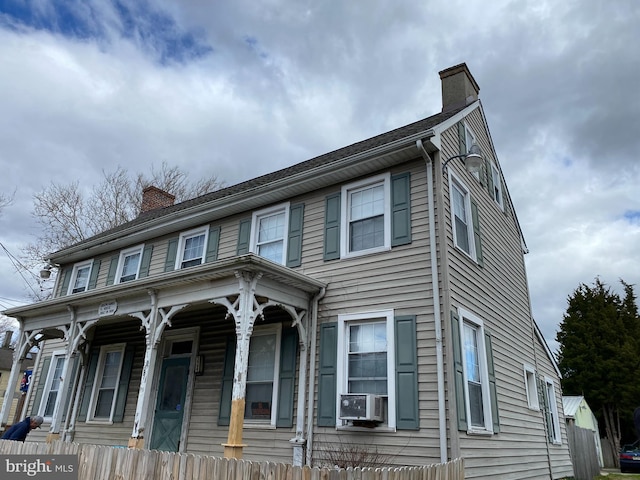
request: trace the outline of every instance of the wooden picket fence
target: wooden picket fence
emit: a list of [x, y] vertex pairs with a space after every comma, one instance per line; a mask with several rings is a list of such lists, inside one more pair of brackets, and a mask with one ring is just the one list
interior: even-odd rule
[[57, 441], [50, 443], [19, 442], [0, 440], [0, 455], [20, 454], [25, 455], [78, 455], [78, 480], [85, 480], [289, 480], [464, 480], [464, 467], [462, 458], [447, 463], [422, 466], [373, 468], [351, 468], [347, 469], [308, 467], [296, 467], [288, 464], [229, 459], [210, 456], [120, 448]]

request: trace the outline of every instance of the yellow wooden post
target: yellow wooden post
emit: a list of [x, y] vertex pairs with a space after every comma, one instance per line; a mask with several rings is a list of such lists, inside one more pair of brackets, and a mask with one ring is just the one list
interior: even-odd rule
[[223, 444], [224, 450], [224, 458], [230, 458], [241, 459], [243, 455], [243, 447], [246, 446], [242, 441], [244, 417], [245, 403], [245, 398], [241, 398], [232, 400], [231, 412], [227, 443]]

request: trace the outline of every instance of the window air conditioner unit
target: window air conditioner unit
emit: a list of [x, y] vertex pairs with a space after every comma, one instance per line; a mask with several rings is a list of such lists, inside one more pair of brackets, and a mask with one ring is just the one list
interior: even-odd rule
[[341, 394], [340, 399], [340, 419], [345, 420], [374, 421], [382, 422], [383, 418], [383, 397], [372, 394]]

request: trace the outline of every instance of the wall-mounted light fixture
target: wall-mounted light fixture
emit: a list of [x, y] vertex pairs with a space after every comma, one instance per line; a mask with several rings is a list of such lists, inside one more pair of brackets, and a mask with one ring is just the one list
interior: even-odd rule
[[483, 165], [484, 161], [480, 147], [474, 142], [467, 153], [450, 157], [443, 164], [442, 168], [444, 173], [446, 173], [446, 168], [448, 163], [452, 160], [458, 158], [464, 158], [465, 168], [471, 173], [475, 173], [479, 172]]
[[39, 274], [41, 279], [45, 280], [49, 279], [51, 275], [51, 271], [52, 267], [51, 265], [47, 265], [41, 269]]

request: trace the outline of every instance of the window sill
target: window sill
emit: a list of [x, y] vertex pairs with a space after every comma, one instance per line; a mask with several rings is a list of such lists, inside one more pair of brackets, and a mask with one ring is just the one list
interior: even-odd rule
[[468, 435], [479, 436], [491, 436], [493, 435], [493, 431], [483, 430], [479, 430], [471, 429], [466, 431]]
[[382, 425], [377, 427], [370, 428], [364, 427], [360, 427], [349, 425], [343, 425], [335, 427], [338, 431], [361, 432], [374, 432], [391, 433], [395, 433], [396, 429], [386, 425]]
[[387, 252], [392, 250], [391, 246], [380, 246], [382, 247], [377, 247], [369, 249], [356, 251], [352, 252], [348, 252], [341, 255], [340, 259], [349, 259], [358, 258], [366, 256], [371, 255]]
[[276, 426], [269, 423], [254, 423], [245, 421], [244, 424], [244, 428], [248, 429], [263, 430], [275, 430]]
[[85, 421], [86, 424], [103, 425], [112, 425], [114, 421], [108, 420], [90, 419]]

